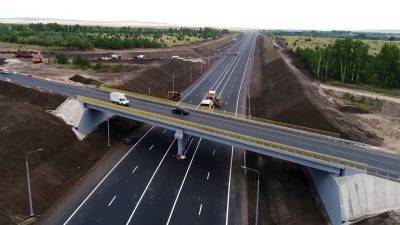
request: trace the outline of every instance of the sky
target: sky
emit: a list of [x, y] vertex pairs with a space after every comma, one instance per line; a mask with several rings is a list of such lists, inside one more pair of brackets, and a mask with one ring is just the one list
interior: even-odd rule
[[166, 23], [193, 26], [234, 27], [264, 29], [301, 29], [332, 30], [400, 30], [400, 0], [244, 0], [240, 1], [234, 0], [204, 0], [200, 1], [190, 0], [109, 0], [106, 1], [72, 0], [0, 0], [0, 6], [0, 18], [27, 17], [107, 21], [137, 21]]

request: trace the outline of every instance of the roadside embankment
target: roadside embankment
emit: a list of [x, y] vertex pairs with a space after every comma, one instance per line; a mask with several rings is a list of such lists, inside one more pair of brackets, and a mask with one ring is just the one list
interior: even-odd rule
[[[260, 35], [256, 44], [256, 53], [250, 87], [250, 97], [251, 115], [257, 117], [328, 131], [333, 132], [339, 131], [332, 126], [304, 94], [301, 86], [289, 69], [272, 47], [272, 41]], [[261, 224], [267, 225], [282, 224], [328, 224], [325, 213], [311, 182], [308, 179], [301, 166], [264, 156], [247, 152], [247, 164], [254, 166], [261, 171], [261, 196], [260, 203], [261, 217], [260, 215]], [[255, 196], [255, 192], [254, 181], [248, 181], [248, 196]], [[249, 215], [253, 215], [254, 208], [249, 207]], [[253, 205], [255, 200], [250, 197], [249, 206]]]
[[[59, 198], [100, 159], [107, 149], [105, 127], [101, 126], [97, 131], [90, 135], [83, 141], [78, 141], [70, 126], [66, 124], [60, 119], [47, 112], [47, 110], [55, 109], [58, 105], [62, 103], [65, 97], [56, 94], [44, 92], [0, 81], [0, 144], [0, 157], [1, 161], [0, 168], [0, 194], [0, 224], [17, 224], [26, 218], [28, 214], [27, 207], [27, 197], [25, 163], [25, 154], [30, 151], [42, 148], [46, 150], [29, 155], [30, 170], [35, 214], [42, 214], [53, 205], [55, 201]], [[134, 129], [134, 124], [127, 125], [127, 121], [116, 121], [112, 123], [113, 140], [115, 143], [117, 134], [125, 133], [127, 129]]]

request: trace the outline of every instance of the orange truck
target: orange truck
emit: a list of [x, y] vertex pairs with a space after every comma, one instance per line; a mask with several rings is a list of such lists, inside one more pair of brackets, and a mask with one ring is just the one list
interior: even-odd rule
[[42, 63], [42, 58], [40, 52], [35, 52], [32, 56], [32, 63]]

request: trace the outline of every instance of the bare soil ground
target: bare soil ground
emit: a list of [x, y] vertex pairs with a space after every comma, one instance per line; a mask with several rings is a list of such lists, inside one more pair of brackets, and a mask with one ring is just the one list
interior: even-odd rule
[[364, 219], [355, 223], [351, 223], [354, 225], [396, 225], [400, 224], [400, 211], [397, 211], [393, 210], [391, 211], [385, 212], [373, 217], [367, 218]]
[[382, 148], [400, 153], [400, 98], [386, 96], [380, 94], [332, 86], [321, 84], [320, 87], [320, 93], [328, 99], [331, 99], [339, 108], [339, 110], [354, 114], [366, 130], [371, 130], [379, 137], [383, 139]]
[[[150, 89], [150, 95], [163, 98], [166, 98], [168, 91], [172, 91], [173, 87], [173, 77], [175, 80], [174, 85], [175, 91], [182, 91], [191, 84], [199, 77], [201, 76], [201, 68], [200, 64], [196, 63], [186, 62], [179, 60], [172, 59], [167, 62], [157, 67], [153, 67], [145, 69], [141, 71], [134, 76], [129, 80], [118, 84], [114, 84], [113, 86], [120, 89], [136, 92], [144, 94], [149, 94], [149, 87]], [[203, 72], [208, 68], [206, 64], [202, 66]], [[192, 78], [190, 78], [190, 73], [192, 74]], [[211, 63], [208, 65], [211, 66]]]
[[[300, 84], [282, 60], [272, 48], [267, 45], [271, 45], [271, 41], [260, 36], [257, 41], [256, 45], [255, 62], [253, 66], [253, 74], [251, 80], [250, 94], [251, 102], [251, 114], [255, 116], [308, 127], [334, 132], [338, 132], [309, 100], [304, 94]], [[304, 224], [311, 225], [317, 225], [328, 224], [328, 220], [311, 183], [307, 178], [301, 166], [264, 156], [248, 153], [247, 158], [249, 165], [255, 165], [261, 172], [261, 192], [260, 207], [261, 211], [260, 220], [260, 224], [267, 225], [283, 224], [294, 225]], [[256, 200], [250, 196], [255, 196], [254, 189], [254, 181], [248, 182], [249, 210], [248, 215], [254, 215], [254, 208], [249, 206], [253, 206]]]
[[[106, 151], [105, 127], [100, 127], [100, 129], [87, 137], [86, 141], [79, 142], [69, 126], [59, 119], [46, 111], [55, 108], [64, 100], [63, 96], [39, 91], [0, 81], [0, 128], [1, 132], [0, 139], [0, 157], [1, 161], [0, 168], [0, 194], [0, 224], [16, 224], [28, 216], [25, 169], [25, 153], [40, 148], [46, 149], [46, 151], [35, 153], [29, 157], [35, 214], [42, 214], [61, 196], [67, 191], [69, 187], [81, 177]], [[138, 125], [117, 120], [113, 122], [113, 132], [117, 135], [126, 132], [126, 130], [134, 128]]]

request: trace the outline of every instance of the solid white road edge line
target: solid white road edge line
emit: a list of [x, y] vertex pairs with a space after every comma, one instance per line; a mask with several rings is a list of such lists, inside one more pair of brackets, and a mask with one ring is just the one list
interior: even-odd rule
[[76, 213], [85, 203], [92, 195], [104, 181], [114, 170], [122, 161], [122, 160], [126, 158], [126, 157], [141, 141], [155, 126], [152, 126], [138, 141], [117, 163], [114, 166], [103, 178], [89, 194], [75, 210], [68, 218], [63, 224], [64, 225], [68, 224], [68, 223]]

